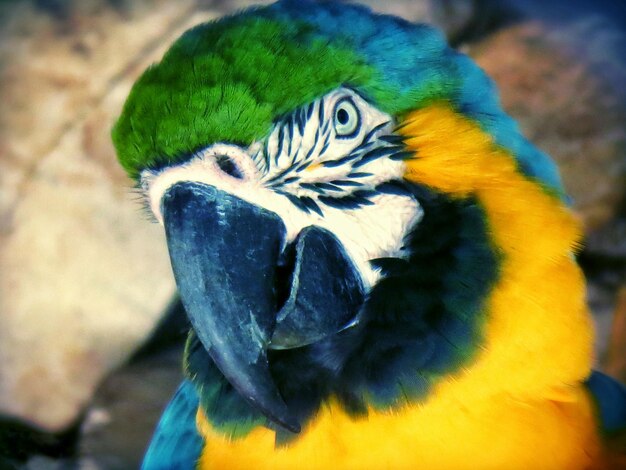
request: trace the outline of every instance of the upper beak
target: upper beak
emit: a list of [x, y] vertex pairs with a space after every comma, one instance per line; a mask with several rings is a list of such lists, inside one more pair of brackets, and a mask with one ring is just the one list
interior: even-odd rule
[[286, 404], [272, 377], [266, 350], [298, 347], [320, 339], [352, 324], [365, 296], [360, 275], [338, 240], [327, 231], [318, 227], [307, 227], [297, 238], [293, 255], [293, 269], [287, 301], [279, 311], [277, 288], [279, 283], [278, 266], [284, 256], [286, 229], [279, 215], [208, 185], [194, 182], [180, 182], [169, 188], [161, 200], [167, 241], [174, 273], [183, 304], [198, 338], [224, 376], [247, 401], [273, 421], [292, 432], [299, 432], [300, 425]]

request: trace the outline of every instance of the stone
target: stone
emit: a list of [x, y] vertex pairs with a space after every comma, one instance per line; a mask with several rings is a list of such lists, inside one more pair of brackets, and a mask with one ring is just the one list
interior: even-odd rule
[[[128, 74], [137, 73], [133, 68], [178, 26], [192, 15], [193, 1], [141, 0], [133, 3], [133, 8], [113, 8], [112, 3], [105, 0], [90, 0], [82, 2], [50, 2], [14, 1], [4, 7], [3, 18], [0, 22], [0, 160], [0, 236], [10, 230], [12, 209], [41, 158], [56, 146], [63, 135], [77, 119], [84, 118], [87, 112], [98, 104], [115, 83]], [[35, 6], [41, 4], [57, 4], [56, 15]]]
[[134, 200], [132, 185], [119, 166], [108, 134], [135, 79], [150, 63], [159, 58], [174, 39], [190, 26], [215, 17], [215, 11], [194, 12], [190, 2], [154, 2], [154, 10], [143, 7], [126, 14], [137, 15], [126, 21], [116, 13], [105, 9], [84, 19], [86, 25], [80, 34], [102, 34], [102, 38], [89, 43], [93, 49], [88, 60], [74, 57], [72, 31], [55, 36], [51, 18], [40, 18], [28, 1], [15, 6], [18, 13], [34, 12], [34, 27], [27, 22], [16, 29], [15, 47], [33, 53], [28, 60], [6, 53], [2, 59], [2, 80], [8, 80], [10, 91], [2, 85], [0, 93], [12, 99], [0, 109], [2, 135], [0, 233], [0, 414], [19, 418], [50, 433], [65, 429], [77, 420], [89, 402], [96, 387], [109, 372], [127, 360], [131, 353], [146, 340], [176, 293], [162, 230], [142, 213], [142, 202]]
[[112, 470], [138, 468], [159, 419], [165, 407], [182, 381], [182, 361], [183, 349], [179, 346], [174, 346], [151, 355], [139, 358], [110, 376], [99, 388], [87, 413], [82, 429], [82, 435], [79, 446], [79, 460], [89, 459], [97, 468]]
[[[3, 294], [0, 302], [0, 407], [4, 413], [20, 416], [50, 430], [61, 429], [75, 419], [89, 399], [94, 388], [107, 372], [121, 363], [152, 330], [175, 291], [162, 232], [159, 227], [141, 219], [139, 205], [130, 199], [125, 177], [116, 164], [111, 152], [108, 160], [99, 160], [86, 152], [85, 139], [90, 123], [70, 131], [54, 151], [39, 164], [14, 210], [11, 233], [4, 241], [0, 255], [3, 271], [1, 285]], [[97, 115], [100, 125], [110, 127], [111, 116]]]

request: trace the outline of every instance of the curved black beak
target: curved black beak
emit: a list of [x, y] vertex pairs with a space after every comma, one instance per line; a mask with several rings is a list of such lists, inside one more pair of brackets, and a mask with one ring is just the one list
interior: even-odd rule
[[266, 351], [274, 326], [277, 306], [274, 287], [278, 260], [285, 237], [285, 226], [277, 215], [210, 186], [191, 182], [173, 184], [162, 199], [165, 230], [174, 274], [183, 303], [196, 334], [217, 366], [232, 385], [252, 406], [261, 410], [268, 418], [292, 432], [299, 432], [300, 424], [290, 413], [271, 376]]
[[[285, 247], [286, 228], [278, 215], [206, 184], [180, 181], [167, 190], [161, 202], [167, 241], [174, 273], [183, 304], [198, 338], [218, 368], [235, 389], [253, 406], [274, 422], [292, 432], [299, 432], [301, 426], [288, 408], [273, 379], [267, 355], [267, 349], [289, 349], [304, 346], [336, 333], [354, 324], [356, 315], [365, 299], [365, 290], [358, 270], [337, 238], [327, 230], [314, 226], [303, 229], [290, 248]], [[277, 293], [283, 294], [284, 305], [279, 309]], [[291, 271], [290, 279], [281, 279], [286, 269]], [[288, 258], [292, 261], [287, 267], [283, 264]]]

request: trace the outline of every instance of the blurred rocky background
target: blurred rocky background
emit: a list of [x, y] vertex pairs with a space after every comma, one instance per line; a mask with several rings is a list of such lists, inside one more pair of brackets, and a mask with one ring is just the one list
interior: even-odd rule
[[[134, 80], [188, 27], [261, 1], [230, 0], [0, 0], [0, 468], [38, 469], [136, 469], [161, 410], [181, 379], [180, 362], [186, 323], [177, 299], [161, 230], [146, 219], [131, 184], [117, 165], [109, 131]], [[577, 212], [586, 223], [587, 237], [580, 259], [589, 280], [589, 301], [598, 326], [597, 365], [626, 381], [626, 62], [626, 3], [618, 0], [366, 0], [373, 9], [439, 25], [454, 45], [472, 56], [497, 81], [505, 108], [518, 119], [527, 136], [557, 160]]]

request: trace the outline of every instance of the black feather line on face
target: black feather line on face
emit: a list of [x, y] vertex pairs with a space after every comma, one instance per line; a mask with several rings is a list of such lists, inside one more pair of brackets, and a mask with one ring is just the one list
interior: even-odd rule
[[324, 104], [324, 100], [320, 100], [319, 102], [318, 113], [318, 124], [321, 124], [323, 121], [324, 123], [324, 115], [325, 111]]
[[[384, 142], [386, 141], [376, 138], [376, 133], [389, 124], [387, 121], [376, 126], [365, 135], [364, 136], [359, 144], [347, 155], [339, 159], [326, 161], [321, 163], [322, 166], [330, 168], [339, 167], [350, 163], [356, 160], [361, 162], [365, 157], [367, 160], [357, 166], [361, 166], [377, 158], [394, 153], [394, 152], [385, 153], [382, 149], [395, 149], [395, 151], [401, 150], [401, 147], [391, 146], [375, 147], [373, 150], [365, 151], [379, 141]], [[371, 157], [372, 153], [377, 154], [383, 153], [383, 155], [379, 155], [376, 157]], [[356, 167], [357, 163], [352, 165]]]
[[329, 136], [329, 134], [327, 133], [324, 138], [324, 143], [320, 151], [319, 155], [320, 157], [324, 155], [328, 148], [330, 143]]
[[[291, 121], [291, 125], [287, 124], [287, 134], [288, 144], [287, 155], [291, 156], [292, 152], [292, 144], [294, 135], [293, 128], [294, 130], [293, 122], [294, 118], [292, 118]], [[277, 160], [280, 156], [281, 155], [277, 155]]]
[[404, 140], [403, 136], [392, 134], [388, 134], [390, 135], [385, 135], [379, 136], [379, 140], [381, 140], [390, 144], [395, 145], [403, 145]]
[[278, 190], [277, 193], [284, 196], [296, 207], [307, 214], [311, 212], [310, 208], [307, 205], [302, 199], [301, 197], [294, 195], [290, 193]]
[[347, 210], [357, 209], [366, 205], [373, 205], [373, 203], [368, 196], [361, 196], [354, 192], [342, 197], [336, 197], [320, 196], [318, 197], [319, 201], [328, 206], [336, 209]]
[[401, 150], [389, 156], [389, 159], [395, 161], [404, 161], [412, 159], [417, 157], [416, 153], [412, 151], [407, 151]]
[[373, 128], [364, 136], [362, 144], [372, 142], [375, 135], [378, 132], [390, 124], [390, 121], [386, 121], [379, 124]]
[[364, 178], [373, 176], [373, 173], [367, 172], [352, 172], [347, 175], [349, 179], [350, 178]]
[[296, 170], [297, 166], [290, 166], [278, 174], [274, 176], [267, 181], [267, 184], [271, 186], [276, 185], [282, 184], [282, 183], [281, 179], [290, 173]]
[[284, 137], [284, 126], [281, 126], [279, 130], [278, 139], [278, 148], [275, 157], [275, 162], [276, 166], [278, 164], [278, 160], [280, 156], [282, 153], [285, 135]]
[[316, 185], [317, 184], [311, 183], [300, 183], [299, 185], [302, 189], [306, 189], [307, 190], [312, 191], [318, 194], [325, 194], [325, 190], [321, 188]]
[[296, 167], [296, 172], [300, 172], [309, 167], [311, 163], [310, 161], [304, 161]]
[[314, 212], [323, 217], [324, 215], [319, 206], [312, 198], [305, 196], [300, 196], [299, 198], [302, 203], [310, 210]]
[[353, 164], [353, 168], [358, 168], [372, 162], [373, 161], [382, 158], [390, 157], [392, 155], [402, 150], [402, 148], [394, 145], [387, 146], [377, 147], [367, 152], [360, 156], [360, 159]]
[[306, 119], [308, 121], [310, 120], [313, 114], [315, 106], [315, 105], [314, 101], [307, 106]]
[[404, 196], [412, 196], [413, 194], [402, 181], [395, 180], [379, 184], [375, 189], [378, 193], [395, 195]]
[[[361, 320], [357, 325], [309, 346], [290, 350], [269, 350], [271, 371], [283, 398], [304, 424], [330, 396], [338, 397], [347, 413], [358, 415], [365, 413], [368, 405], [384, 409], [408, 402], [423, 400], [438, 378], [454, 372], [472, 360], [481, 343], [485, 301], [498, 275], [499, 258], [489, 239], [484, 211], [473, 198], [458, 200], [419, 186], [397, 181], [378, 186], [377, 192], [410, 194], [419, 201], [424, 211], [423, 220], [406, 236], [405, 243], [408, 259], [385, 258], [373, 260], [372, 264], [382, 270], [384, 277], [374, 286], [360, 315]], [[216, 384], [202, 381], [218, 381], [220, 393], [204, 397], [202, 402], [210, 420], [226, 433], [242, 423], [265, 423], [264, 418], [239, 398], [229, 396], [238, 393], [219, 381], [221, 376], [202, 370], [213, 367], [208, 356], [188, 363], [188, 375], [196, 380], [199, 390], [216, 390]], [[299, 199], [297, 204], [307, 205]]]
[[336, 186], [345, 187], [362, 187], [364, 184], [357, 181], [347, 180], [331, 180], [329, 183]]
[[307, 153], [305, 157], [305, 160], [309, 160], [311, 156], [317, 147], [319, 140], [319, 126], [316, 130], [314, 138], [314, 143], [313, 145]]

